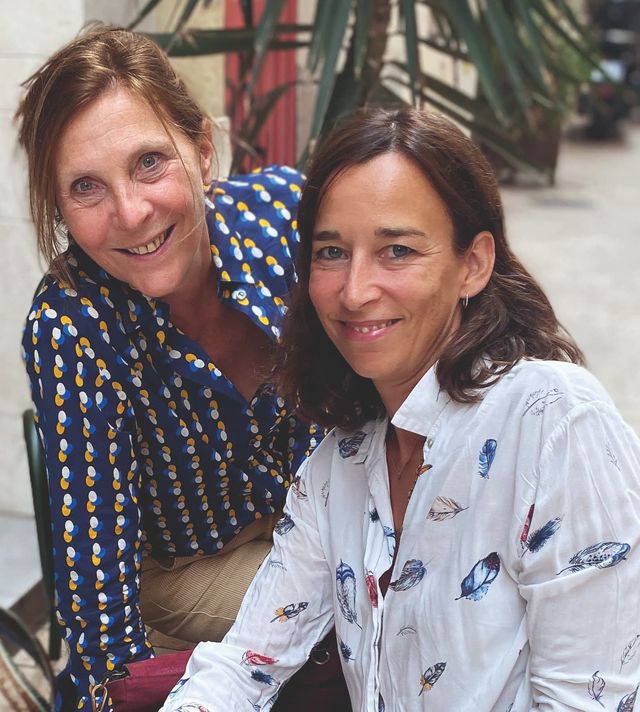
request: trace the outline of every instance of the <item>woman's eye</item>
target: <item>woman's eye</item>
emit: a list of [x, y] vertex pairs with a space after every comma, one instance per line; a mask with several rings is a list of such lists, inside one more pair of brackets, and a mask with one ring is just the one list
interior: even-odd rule
[[90, 181], [86, 179], [79, 179], [72, 187], [74, 191], [81, 194], [90, 192], [96, 185]]
[[339, 248], [335, 246], [329, 246], [319, 249], [316, 254], [318, 258], [322, 259], [331, 260], [339, 259], [344, 255], [343, 251]]
[[158, 154], [154, 153], [150, 153], [144, 155], [141, 160], [142, 167], [146, 169], [150, 169], [156, 167], [158, 163]]
[[392, 245], [387, 249], [389, 249], [389, 253], [391, 257], [396, 258], [400, 258], [408, 256], [413, 250], [407, 246], [401, 245]]

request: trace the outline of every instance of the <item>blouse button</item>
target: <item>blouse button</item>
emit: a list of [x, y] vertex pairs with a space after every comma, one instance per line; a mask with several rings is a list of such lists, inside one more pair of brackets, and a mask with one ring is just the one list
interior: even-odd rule
[[233, 292], [232, 297], [237, 300], [242, 300], [246, 299], [247, 295], [246, 291], [242, 289], [240, 289]]

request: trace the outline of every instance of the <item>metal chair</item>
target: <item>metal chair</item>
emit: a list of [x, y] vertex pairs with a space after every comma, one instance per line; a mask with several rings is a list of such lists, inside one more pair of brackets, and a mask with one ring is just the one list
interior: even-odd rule
[[43, 584], [49, 606], [49, 634], [48, 655], [51, 660], [59, 660], [61, 651], [61, 637], [54, 604], [55, 600], [50, 508], [48, 482], [43, 450], [35, 423], [33, 410], [29, 409], [22, 413], [23, 431], [27, 453], [41, 567]]

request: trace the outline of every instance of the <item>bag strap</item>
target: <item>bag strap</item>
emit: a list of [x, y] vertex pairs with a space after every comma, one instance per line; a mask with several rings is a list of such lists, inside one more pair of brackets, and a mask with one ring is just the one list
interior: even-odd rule
[[[7, 699], [11, 703], [18, 707], [22, 704], [28, 712], [49, 712], [53, 709], [54, 677], [52, 669], [46, 654], [41, 644], [30, 632], [19, 618], [11, 611], [0, 607], [0, 691]], [[14, 660], [8, 649], [8, 645], [26, 652], [33, 660], [44, 675], [47, 681], [49, 690], [48, 699], [44, 698], [27, 679]]]

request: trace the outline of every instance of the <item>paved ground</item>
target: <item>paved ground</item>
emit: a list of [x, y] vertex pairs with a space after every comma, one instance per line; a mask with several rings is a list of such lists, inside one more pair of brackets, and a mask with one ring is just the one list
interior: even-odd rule
[[590, 368], [606, 387], [629, 423], [640, 433], [640, 371], [637, 367], [637, 356], [640, 349], [640, 294], [634, 270], [640, 266], [640, 124], [627, 126], [621, 140], [598, 143], [565, 139], [561, 152], [555, 188], [505, 187], [503, 192], [509, 235], [513, 248], [545, 289], [560, 319], [584, 350]]
[[[514, 249], [546, 290], [561, 320], [584, 349], [591, 369], [604, 384], [631, 425], [640, 433], [640, 369], [636, 368], [637, 351], [640, 347], [640, 294], [634, 286], [634, 271], [640, 263], [640, 128], [640, 124], [627, 127], [623, 140], [601, 143], [567, 140], [563, 143], [555, 187], [505, 187], [503, 191], [509, 234]], [[0, 532], [25, 543], [24, 556], [15, 556], [16, 548], [0, 544], [0, 578], [27, 582], [25, 592], [37, 576], [38, 566], [34, 531], [20, 532], [8, 522], [1, 522]], [[37, 679], [37, 673], [25, 658], [21, 658], [24, 673]], [[0, 700], [0, 712], [9, 712], [16, 708]]]

